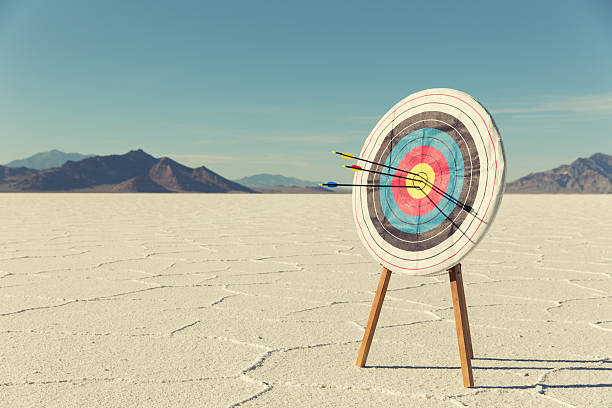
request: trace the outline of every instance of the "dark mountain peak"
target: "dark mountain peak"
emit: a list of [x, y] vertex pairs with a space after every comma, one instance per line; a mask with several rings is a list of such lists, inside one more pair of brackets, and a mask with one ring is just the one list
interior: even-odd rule
[[185, 166], [167, 157], [162, 157], [152, 166], [148, 173], [151, 180], [170, 191], [200, 191], [222, 193], [231, 191], [248, 192], [254, 192], [248, 188], [236, 183], [230, 181], [202, 166], [195, 169]]
[[601, 166], [608, 167], [612, 167], [612, 155], [609, 155], [601, 153], [597, 153], [588, 158], [590, 160], [597, 164]]
[[139, 149], [131, 150], [127, 153], [125, 154], [138, 154], [142, 155], [151, 156], [142, 149], [140, 147]]
[[[217, 175], [217, 173], [216, 173], [205, 166], [202, 165], [193, 169], [194, 171], [194, 173], [202, 174], [206, 174]], [[240, 184], [242, 183], [237, 183]]]
[[601, 160], [612, 160], [612, 155], [608, 155], [603, 153], [596, 153], [591, 156], [590, 155], [590, 159]]
[[187, 166], [181, 164], [170, 158], [166, 156], [164, 156], [158, 159], [157, 160], [157, 164], [156, 162], [155, 166], [169, 166], [173, 168], [179, 168], [185, 171], [192, 171], [193, 169]]
[[587, 158], [578, 158], [569, 165], [562, 165], [554, 169], [542, 172], [532, 173], [513, 182], [507, 185], [506, 191], [510, 193], [612, 193], [612, 156], [601, 153], [597, 153]]
[[132, 150], [128, 152], [123, 155], [118, 155], [127, 157], [131, 159], [143, 159], [147, 160], [154, 159], [156, 158], [147, 153], [143, 150], [142, 149], [138, 149], [136, 150]]
[[205, 185], [216, 185], [223, 190], [219, 192], [231, 191], [248, 192], [255, 192], [248, 187], [224, 178], [213, 171], [209, 169], [204, 166], [201, 166], [192, 170], [192, 176], [201, 183]]

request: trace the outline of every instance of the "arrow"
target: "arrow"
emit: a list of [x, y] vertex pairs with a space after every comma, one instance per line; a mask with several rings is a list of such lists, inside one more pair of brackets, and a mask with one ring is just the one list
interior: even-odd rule
[[334, 188], [341, 186], [351, 186], [370, 187], [381, 187], [402, 188], [420, 188], [417, 186], [404, 186], [384, 185], [380, 185], [358, 184], [341, 184], [334, 182], [330, 182], [326, 183], [322, 183], [318, 185], [327, 187]]

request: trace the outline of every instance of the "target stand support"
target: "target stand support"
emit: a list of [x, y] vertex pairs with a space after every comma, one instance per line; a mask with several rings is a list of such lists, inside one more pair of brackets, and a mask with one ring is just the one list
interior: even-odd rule
[[[454, 313], [458, 342], [463, 381], [464, 386], [468, 388], [474, 386], [474, 384], [471, 361], [473, 354], [470, 330], [462, 276], [461, 269], [461, 265], [457, 264], [448, 270], [449, 274]], [[359, 352], [356, 364], [360, 367], [365, 367], [366, 362], [388, 285], [391, 275], [391, 271], [385, 267], [383, 267], [377, 290]]]

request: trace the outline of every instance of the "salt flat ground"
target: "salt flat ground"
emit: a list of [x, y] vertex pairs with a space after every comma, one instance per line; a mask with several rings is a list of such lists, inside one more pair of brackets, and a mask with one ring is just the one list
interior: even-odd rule
[[310, 406], [337, 407], [351, 406], [504, 407], [612, 406], [612, 196], [505, 196], [497, 221], [481, 244], [463, 263], [474, 348], [475, 389], [463, 389], [448, 277], [415, 277], [393, 274], [366, 369], [354, 365], [381, 267], [364, 251], [353, 226], [349, 195], [193, 195], [1, 194], [0, 203], [0, 407], [220, 406], [271, 407]]

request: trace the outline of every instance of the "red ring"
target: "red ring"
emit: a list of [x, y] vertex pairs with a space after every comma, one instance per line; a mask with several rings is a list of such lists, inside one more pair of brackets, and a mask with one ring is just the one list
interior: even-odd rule
[[[449, 169], [448, 164], [444, 156], [437, 148], [430, 146], [418, 146], [407, 153], [397, 167], [409, 171], [415, 166], [421, 163], [427, 164], [434, 170], [435, 178], [433, 184], [439, 191], [446, 192], [449, 181]], [[392, 185], [397, 187], [393, 188], [393, 194], [396, 205], [407, 215], [416, 216], [421, 216], [426, 214], [435, 209], [442, 197], [433, 187], [428, 196], [419, 199], [412, 196], [409, 192], [407, 188], [400, 188], [406, 185], [407, 180], [399, 177], [404, 177], [413, 178], [413, 176], [397, 169], [392, 180]]]

